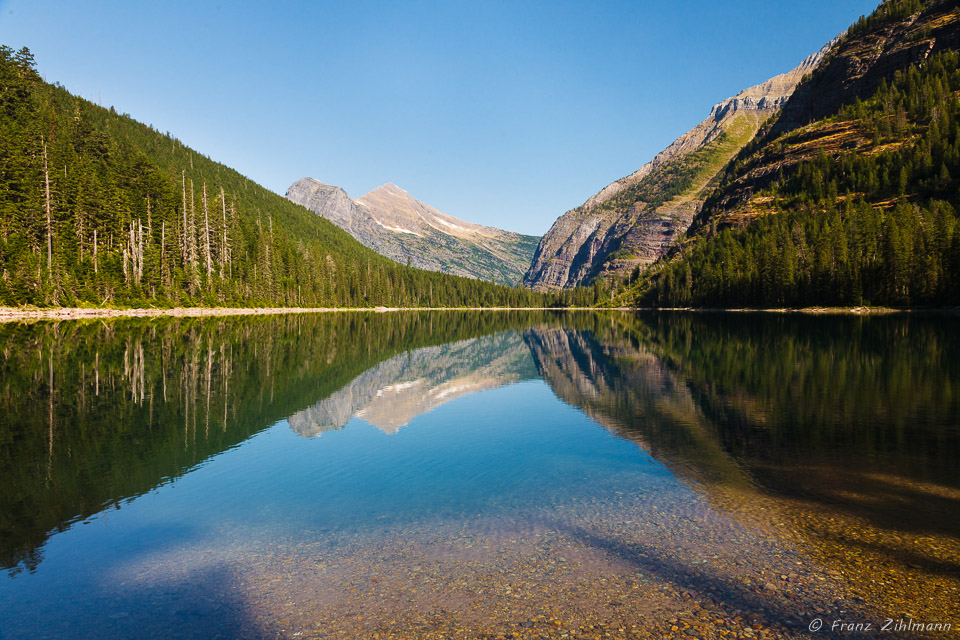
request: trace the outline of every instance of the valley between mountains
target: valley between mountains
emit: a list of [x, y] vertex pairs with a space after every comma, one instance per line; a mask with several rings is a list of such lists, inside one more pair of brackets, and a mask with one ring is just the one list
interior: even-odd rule
[[958, 7], [945, 1], [889, 0], [788, 71], [715, 104], [707, 118], [630, 175], [609, 184], [579, 206], [561, 215], [527, 257], [533, 238], [476, 226], [446, 217], [388, 184], [353, 202], [339, 189], [306, 178], [292, 185], [287, 197], [326, 217], [381, 254], [425, 268], [476, 277], [513, 280], [520, 270], [524, 287], [543, 292], [560, 292], [560, 304], [581, 303], [628, 306], [790, 307], [795, 306], [945, 306], [959, 301], [960, 233], [957, 221], [958, 137], [955, 116], [960, 116], [957, 73]]
[[155, 129], [92, 103], [40, 78], [30, 49], [0, 47], [0, 305], [151, 307], [489, 307], [496, 306], [791, 307], [824, 306], [946, 307], [960, 303], [960, 10], [948, 0], [887, 0], [794, 68], [715, 104], [705, 119], [631, 174], [610, 183], [580, 205], [562, 214], [541, 238], [458, 219], [387, 183], [353, 200], [342, 188], [305, 177], [291, 184], [284, 198]]

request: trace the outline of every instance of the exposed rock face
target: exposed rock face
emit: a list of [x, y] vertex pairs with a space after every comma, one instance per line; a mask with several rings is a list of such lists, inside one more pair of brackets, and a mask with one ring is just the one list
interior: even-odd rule
[[289, 199], [317, 213], [347, 231], [363, 244], [385, 256], [402, 263], [410, 262], [412, 266], [464, 276], [514, 284], [519, 283], [530, 262], [539, 237], [524, 235], [467, 222], [445, 214], [415, 199], [402, 189], [392, 184], [383, 185], [354, 201], [339, 187], [325, 184], [311, 178], [303, 178], [291, 185], [286, 194]]
[[596, 277], [627, 272], [636, 267], [646, 267], [665, 253], [690, 224], [707, 195], [713, 180], [726, 163], [755, 135], [761, 123], [784, 105], [802, 77], [816, 67], [833, 43], [830, 43], [789, 72], [774, 77], [715, 105], [706, 119], [676, 140], [652, 160], [630, 175], [608, 185], [580, 206], [562, 215], [542, 239], [524, 279], [525, 286], [543, 290], [569, 288], [587, 284]]
[[315, 212], [322, 212], [321, 215], [356, 237], [360, 234], [368, 234], [373, 225], [372, 220], [359, 208], [343, 189], [337, 186], [325, 184], [310, 178], [303, 178], [290, 186], [286, 194], [287, 198]]

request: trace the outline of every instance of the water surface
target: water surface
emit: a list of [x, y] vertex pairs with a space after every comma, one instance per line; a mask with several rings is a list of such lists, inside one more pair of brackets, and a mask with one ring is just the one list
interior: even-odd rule
[[[813, 317], [707, 314], [434, 312], [5, 324], [0, 333], [0, 638], [213, 637], [715, 637], [805, 637], [812, 620], [859, 622], [901, 619], [957, 627], [960, 577], [960, 346], [953, 317]], [[896, 634], [943, 636], [937, 630]]]

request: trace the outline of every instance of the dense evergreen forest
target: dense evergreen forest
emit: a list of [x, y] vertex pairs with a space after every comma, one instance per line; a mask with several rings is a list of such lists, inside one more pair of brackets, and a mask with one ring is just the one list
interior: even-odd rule
[[[960, 302], [960, 191], [960, 55], [948, 48], [896, 71], [869, 96], [847, 104], [831, 116], [776, 137], [762, 133], [728, 167], [715, 195], [708, 200], [680, 250], [644, 274], [635, 273], [621, 288], [620, 301], [659, 306], [791, 306], [832, 305], [943, 306]], [[883, 3], [874, 14], [857, 22], [837, 48], [924, 11], [903, 40], [920, 44], [955, 26], [956, 14], [931, 14], [940, 3], [905, 0]], [[780, 167], [751, 194], [749, 203], [738, 210], [748, 223], [724, 222], [724, 190], [738, 179], [745, 180], [762, 165]]]
[[191, 150], [175, 138], [78, 97], [39, 78], [31, 51], [0, 47], [0, 305], [237, 306], [371, 307], [380, 306], [547, 306], [558, 301], [535, 292], [405, 267], [376, 254], [324, 219], [263, 188], [234, 171]]

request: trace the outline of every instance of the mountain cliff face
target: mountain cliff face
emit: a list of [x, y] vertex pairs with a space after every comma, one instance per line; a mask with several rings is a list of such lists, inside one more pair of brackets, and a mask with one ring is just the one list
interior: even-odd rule
[[955, 306], [960, 300], [960, 125], [960, 8], [955, 0], [886, 0], [871, 15], [854, 24], [784, 106], [781, 115], [730, 162], [689, 229], [682, 248], [645, 274], [618, 303], [661, 306], [788, 307], [821, 306]]
[[787, 73], [776, 76], [715, 105], [707, 118], [631, 175], [611, 183], [580, 206], [562, 215], [541, 240], [524, 280], [526, 286], [541, 290], [569, 288], [587, 284], [596, 277], [628, 272], [637, 267], [644, 268], [662, 256], [674, 243], [676, 236], [687, 229], [714, 184], [715, 177], [729, 160], [753, 138], [762, 123], [784, 105], [799, 81], [817, 66], [830, 47], [832, 42]]
[[391, 259], [425, 269], [510, 284], [519, 283], [530, 262], [539, 237], [524, 235], [467, 222], [445, 214], [417, 200], [395, 185], [388, 183], [353, 201], [342, 188], [303, 177], [288, 188], [287, 198], [326, 218], [349, 233], [366, 246]]

